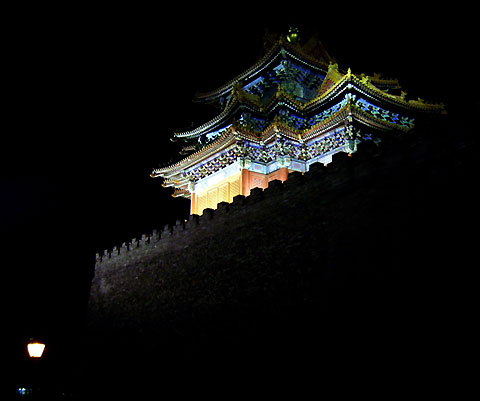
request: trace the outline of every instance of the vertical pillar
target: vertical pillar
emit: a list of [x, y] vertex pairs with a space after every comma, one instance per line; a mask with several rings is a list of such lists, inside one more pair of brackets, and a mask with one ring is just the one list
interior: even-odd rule
[[241, 195], [248, 196], [250, 192], [250, 171], [247, 169], [242, 169], [240, 180]]
[[191, 196], [191, 209], [190, 214], [197, 214], [197, 196], [194, 191], [193, 193], [192, 191]]

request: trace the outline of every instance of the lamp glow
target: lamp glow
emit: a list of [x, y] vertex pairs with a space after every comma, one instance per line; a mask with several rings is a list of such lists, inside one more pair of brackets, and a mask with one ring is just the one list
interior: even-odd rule
[[43, 353], [45, 348], [45, 344], [35, 341], [36, 342], [31, 342], [27, 345], [27, 349], [30, 357], [33, 358], [39, 358], [41, 357]]

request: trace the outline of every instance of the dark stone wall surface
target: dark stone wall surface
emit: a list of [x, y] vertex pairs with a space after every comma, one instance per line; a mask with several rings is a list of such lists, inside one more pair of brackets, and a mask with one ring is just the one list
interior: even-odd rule
[[338, 153], [327, 167], [316, 163], [305, 175], [293, 173], [285, 183], [273, 181], [266, 190], [254, 189], [249, 197], [237, 196], [232, 204], [221, 204], [217, 210], [206, 209], [204, 214], [147, 236], [97, 258], [95, 274], [91, 287], [89, 325], [92, 356], [92, 377], [116, 383], [152, 383], [156, 386], [208, 392], [228, 382], [229, 389], [271, 383], [278, 390], [283, 382], [321, 385], [346, 376], [348, 371], [356, 376], [384, 382], [399, 376], [410, 382], [418, 380], [449, 356], [444, 343], [464, 318], [461, 306], [468, 303], [468, 291], [464, 291], [468, 251], [474, 244], [468, 234], [474, 208], [475, 147], [470, 136], [432, 129], [421, 134], [403, 134], [393, 139], [383, 138], [381, 145], [365, 140], [351, 157]]

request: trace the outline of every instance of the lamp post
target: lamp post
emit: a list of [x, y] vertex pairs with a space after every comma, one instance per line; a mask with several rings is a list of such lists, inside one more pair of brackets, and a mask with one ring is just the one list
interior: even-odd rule
[[44, 381], [48, 374], [44, 372], [45, 367], [43, 361], [40, 361], [46, 348], [45, 343], [34, 338], [30, 338], [26, 345], [26, 350], [27, 348], [29, 362], [25, 365], [23, 373], [25, 376], [21, 383], [16, 389], [16, 395], [17, 399], [48, 399], [49, 394], [46, 390]]

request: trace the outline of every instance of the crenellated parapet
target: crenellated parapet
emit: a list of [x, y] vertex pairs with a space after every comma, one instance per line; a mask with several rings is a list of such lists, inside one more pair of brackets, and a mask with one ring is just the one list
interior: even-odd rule
[[277, 180], [270, 181], [265, 189], [259, 188], [253, 188], [248, 196], [240, 195], [233, 197], [232, 202], [220, 202], [215, 208], [205, 208], [201, 215], [192, 214], [185, 221], [177, 220], [175, 225], [167, 225], [160, 229], [133, 239], [113, 248], [96, 255], [96, 264], [98, 268], [106, 264], [116, 264], [124, 258], [129, 258], [139, 256], [146, 256], [166, 250], [170, 247], [178, 247], [184, 241], [191, 241], [197, 234], [201, 236], [209, 226], [217, 224], [217, 219], [235, 219], [239, 217], [234, 215], [241, 210], [244, 213], [250, 213], [249, 209], [259, 202], [280, 196], [285, 199], [293, 198], [295, 194], [299, 192], [299, 185], [306, 185], [310, 192], [325, 193], [338, 189], [343, 186], [351, 186], [360, 185], [359, 181], [388, 173], [389, 169], [395, 168], [405, 160], [415, 160], [416, 147], [410, 144], [415, 142], [414, 138], [410, 136], [403, 138], [399, 137], [393, 141], [384, 140], [379, 147], [378, 141], [370, 140], [365, 140], [358, 145], [359, 151], [353, 154], [342, 152], [333, 154], [329, 164], [318, 162], [310, 164], [307, 172], [292, 172], [284, 182]]

